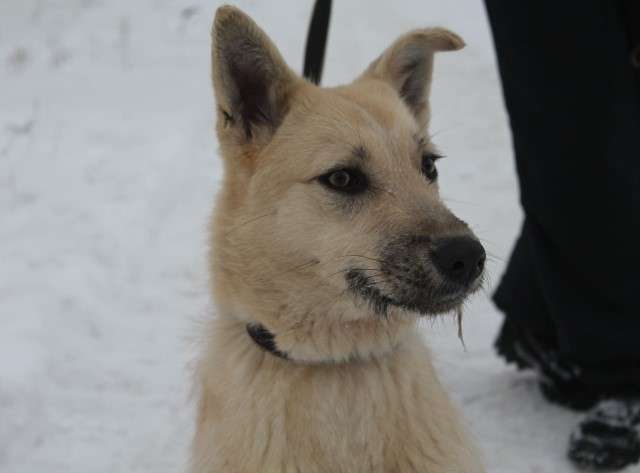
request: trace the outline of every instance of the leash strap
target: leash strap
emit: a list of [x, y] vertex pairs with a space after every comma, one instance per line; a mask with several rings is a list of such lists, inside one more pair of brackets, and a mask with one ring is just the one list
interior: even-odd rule
[[312, 15], [306, 44], [303, 73], [305, 78], [316, 84], [320, 83], [322, 75], [328, 32], [332, 0], [316, 0]]

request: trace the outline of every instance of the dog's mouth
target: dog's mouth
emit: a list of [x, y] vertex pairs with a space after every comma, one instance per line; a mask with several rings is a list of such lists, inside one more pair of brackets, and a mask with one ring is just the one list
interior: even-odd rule
[[345, 273], [345, 278], [349, 291], [359, 299], [369, 304], [370, 308], [378, 315], [387, 316], [392, 308], [398, 308], [418, 313], [423, 316], [436, 315], [450, 312], [460, 307], [467, 297], [478, 290], [482, 284], [481, 276], [467, 286], [455, 285], [444, 282], [423, 287], [414, 286], [410, 290], [402, 291], [402, 294], [388, 294], [383, 291], [372, 277], [368, 276], [362, 271], [358, 269], [351, 269]]

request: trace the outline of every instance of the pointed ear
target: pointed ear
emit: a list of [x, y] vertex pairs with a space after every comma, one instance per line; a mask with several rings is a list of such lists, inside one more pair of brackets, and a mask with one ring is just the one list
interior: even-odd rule
[[225, 6], [218, 9], [215, 16], [212, 32], [212, 75], [214, 90], [218, 108], [218, 133], [221, 141], [232, 140], [236, 144], [264, 145], [272, 135], [281, 122], [288, 109], [288, 100], [295, 85], [300, 79], [289, 69], [277, 49], [265, 33], [246, 15], [235, 7]]
[[461, 49], [466, 44], [459, 36], [452, 32], [442, 28], [428, 28], [413, 31], [400, 37], [377, 59], [370, 65], [361, 78], [373, 78], [387, 82], [395, 89], [414, 115], [421, 127], [426, 127], [429, 113], [428, 101], [432, 76], [434, 53], [438, 51], [449, 51]]

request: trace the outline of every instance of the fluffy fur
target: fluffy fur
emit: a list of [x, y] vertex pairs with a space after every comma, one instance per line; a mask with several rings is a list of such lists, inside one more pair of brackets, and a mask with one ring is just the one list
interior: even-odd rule
[[[243, 12], [228, 6], [217, 10], [212, 32], [212, 74], [218, 114], [217, 131], [226, 172], [212, 222], [211, 281], [219, 313], [211, 320], [197, 374], [199, 409], [191, 465], [192, 473], [314, 472], [351, 473], [480, 473], [484, 471], [432, 366], [429, 353], [414, 328], [418, 317], [452, 310], [479, 285], [479, 280], [453, 291], [434, 268], [429, 255], [440, 238], [472, 235], [468, 227], [448, 210], [439, 199], [437, 181], [428, 181], [420, 171], [422, 157], [435, 151], [426, 132], [429, 119], [428, 95], [435, 52], [462, 48], [463, 42], [457, 35], [440, 28], [417, 30], [401, 37], [350, 85], [328, 89], [309, 84], [290, 70], [269, 38]], [[326, 178], [333, 169], [360, 169], [367, 177], [367, 190], [354, 197], [327, 187]], [[260, 323], [273, 334], [276, 347], [289, 355], [288, 361], [261, 350], [246, 333], [246, 323]]]

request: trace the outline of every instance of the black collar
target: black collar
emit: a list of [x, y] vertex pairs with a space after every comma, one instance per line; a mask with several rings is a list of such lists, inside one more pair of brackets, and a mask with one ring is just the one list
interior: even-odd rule
[[290, 358], [287, 353], [279, 350], [276, 345], [274, 338], [274, 334], [261, 324], [255, 323], [246, 324], [246, 329], [248, 334], [251, 338], [259, 347], [277, 357], [287, 360]]

